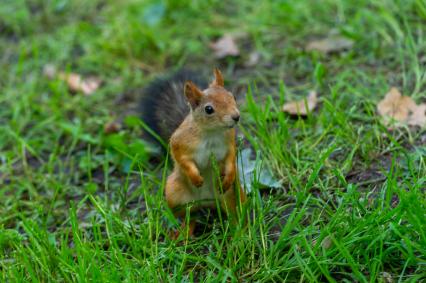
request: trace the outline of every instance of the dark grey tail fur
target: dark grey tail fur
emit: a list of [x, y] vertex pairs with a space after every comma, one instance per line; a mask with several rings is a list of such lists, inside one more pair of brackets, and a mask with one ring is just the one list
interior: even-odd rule
[[144, 89], [140, 103], [141, 115], [142, 120], [167, 143], [173, 133], [188, 114], [190, 109], [185, 99], [184, 92], [184, 85], [185, 81], [190, 80], [194, 82], [199, 88], [204, 89], [207, 85], [206, 81], [202, 80], [200, 75], [192, 71], [184, 70], [180, 70], [172, 75], [159, 78], [156, 79], [152, 82]]

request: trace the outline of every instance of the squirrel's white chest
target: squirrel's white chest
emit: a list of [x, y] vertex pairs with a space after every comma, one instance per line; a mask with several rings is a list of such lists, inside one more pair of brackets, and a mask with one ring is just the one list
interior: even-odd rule
[[209, 137], [203, 140], [197, 147], [195, 154], [194, 159], [199, 168], [203, 169], [209, 166], [211, 158], [212, 156], [218, 162], [222, 161], [225, 157], [228, 150], [228, 146], [225, 140], [225, 135], [217, 134]]

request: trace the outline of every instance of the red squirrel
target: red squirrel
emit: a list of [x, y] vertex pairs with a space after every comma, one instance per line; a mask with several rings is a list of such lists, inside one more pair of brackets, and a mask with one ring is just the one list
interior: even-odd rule
[[[214, 69], [214, 79], [206, 89], [202, 90], [190, 80], [180, 82], [176, 80], [169, 81], [165, 80], [156, 83], [155, 89], [162, 89], [166, 97], [160, 98], [163, 103], [149, 106], [149, 101], [144, 101], [142, 105], [145, 109], [143, 119], [164, 138], [170, 138], [170, 149], [174, 164], [174, 169], [167, 179], [165, 190], [165, 196], [167, 204], [177, 217], [184, 217], [187, 211], [186, 206], [190, 205], [192, 211], [205, 207], [216, 208], [217, 200], [223, 210], [232, 215], [236, 214], [238, 201], [242, 203], [247, 199], [244, 191], [236, 180], [237, 173], [236, 162], [236, 155], [235, 128], [239, 121], [240, 114], [233, 94], [224, 88], [224, 79], [219, 69]], [[190, 220], [187, 234], [192, 235], [195, 227], [195, 220]], [[170, 129], [174, 125], [179, 125], [174, 129]], [[178, 91], [182, 91], [179, 97]], [[154, 116], [148, 116], [153, 112]], [[163, 107], [164, 102], [168, 105]], [[184, 226], [186, 221], [182, 221]]]

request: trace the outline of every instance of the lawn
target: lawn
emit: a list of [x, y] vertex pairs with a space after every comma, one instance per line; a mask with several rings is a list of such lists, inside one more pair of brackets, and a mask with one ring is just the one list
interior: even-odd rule
[[[1, 0], [0, 12], [0, 282], [120, 282], [217, 282], [421, 282], [426, 279], [426, 127], [387, 125], [377, 111], [377, 106], [392, 86], [418, 103], [426, 102], [426, 2], [422, 0], [290, 0], [286, 1], [262, 0], [203, 1], [189, 0], [91, 0]], [[164, 181], [172, 166], [165, 153], [142, 138], [147, 129], [139, 118], [138, 103], [143, 89], [153, 78], [184, 68], [196, 69], [208, 79], [216, 65], [224, 72], [226, 86], [237, 95], [242, 114], [238, 141], [240, 154], [252, 150], [243, 163], [253, 165], [244, 182], [250, 193], [245, 209], [249, 220], [246, 226], [232, 223], [213, 212], [202, 212], [195, 238], [173, 241], [168, 232], [178, 224], [164, 201]], [[97, 76], [103, 83], [90, 94], [72, 90], [62, 75], [48, 76], [47, 71], [53, 68], [60, 74], [78, 73], [83, 79]], [[303, 99], [312, 89], [318, 93], [318, 105], [303, 118], [282, 112], [283, 103]], [[232, 35], [239, 49], [239, 55], [216, 58], [211, 44], [226, 34]], [[342, 38], [351, 43], [336, 50], [323, 51], [307, 48], [313, 41], [335, 37]]]

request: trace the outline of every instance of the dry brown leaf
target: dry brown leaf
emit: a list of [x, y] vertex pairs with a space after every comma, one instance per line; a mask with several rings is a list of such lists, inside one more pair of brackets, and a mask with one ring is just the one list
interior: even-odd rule
[[426, 125], [426, 103], [422, 103], [424, 104], [416, 105], [416, 106], [412, 111], [412, 112], [408, 119], [408, 125], [415, 126], [425, 127]]
[[332, 36], [326, 38], [309, 42], [306, 47], [306, 50], [311, 51], [313, 50], [321, 52], [325, 54], [342, 51], [345, 50], [350, 49], [353, 45], [353, 41], [349, 39], [337, 36]]
[[58, 77], [66, 82], [71, 91], [77, 92], [80, 91], [84, 93], [82, 94], [89, 95], [90, 95], [100, 87], [101, 81], [99, 78], [95, 77], [91, 77], [84, 79], [78, 74], [72, 73], [66, 74], [62, 72], [60, 73], [59, 73]]
[[226, 34], [220, 38], [216, 41], [210, 44], [210, 46], [213, 50], [214, 52], [214, 56], [217, 58], [223, 58], [227, 56], [238, 56], [240, 53], [239, 49], [237, 45], [233, 36], [229, 34]]
[[51, 64], [46, 64], [43, 68], [43, 74], [50, 79], [54, 79], [56, 77], [66, 82], [70, 90], [74, 92], [81, 92], [86, 95], [90, 95], [99, 88], [102, 82], [98, 77], [89, 77], [84, 79], [78, 74], [74, 73], [70, 73], [58, 72], [55, 66]]
[[102, 81], [97, 77], [90, 77], [88, 78], [83, 80], [81, 85], [81, 89], [84, 94], [86, 95], [90, 95], [98, 89], [101, 84]]
[[317, 104], [317, 94], [315, 91], [311, 91], [308, 96], [306, 100], [306, 105], [305, 103], [305, 99], [297, 101], [289, 102], [285, 104], [284, 104], [282, 109], [283, 111], [292, 115], [298, 115], [305, 116], [315, 108]]
[[118, 133], [121, 128], [121, 124], [115, 121], [111, 121], [113, 122], [109, 122], [104, 125], [104, 132], [107, 134]]
[[378, 113], [384, 118], [384, 124], [390, 124], [393, 120], [399, 122], [402, 124], [406, 124], [414, 126], [419, 126], [423, 127], [426, 126], [426, 105], [425, 103], [417, 105], [411, 97], [401, 95], [397, 88], [392, 87], [383, 100], [380, 101], [377, 106]]

